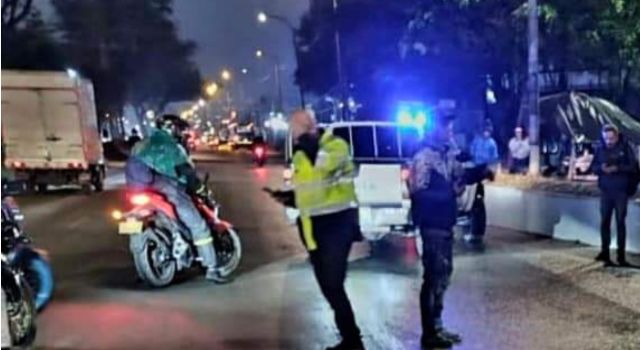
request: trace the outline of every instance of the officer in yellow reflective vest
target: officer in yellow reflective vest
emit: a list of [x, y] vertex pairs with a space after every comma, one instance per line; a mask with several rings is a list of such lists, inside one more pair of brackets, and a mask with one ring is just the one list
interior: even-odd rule
[[[329, 131], [319, 136], [313, 115], [308, 111], [301, 110], [293, 113], [290, 124], [294, 144], [293, 161], [294, 172], [293, 179], [294, 204], [300, 211], [298, 225], [303, 242], [309, 252], [311, 263], [321, 290], [334, 312], [336, 324], [342, 338], [340, 343], [327, 349], [364, 349], [359, 328], [357, 326], [352, 308], [344, 287], [349, 253], [352, 243], [359, 238], [357, 204], [353, 181], [354, 173], [354, 166], [350, 158], [348, 144], [342, 139], [335, 136]], [[273, 195], [286, 205], [288, 200], [284, 199], [284, 191]]]

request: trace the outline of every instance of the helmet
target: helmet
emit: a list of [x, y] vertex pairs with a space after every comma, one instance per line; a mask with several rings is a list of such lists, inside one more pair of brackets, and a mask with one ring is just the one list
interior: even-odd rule
[[170, 114], [164, 114], [156, 119], [156, 128], [164, 130], [168, 132], [177, 138], [180, 138], [183, 133], [189, 128], [189, 124], [176, 115]]

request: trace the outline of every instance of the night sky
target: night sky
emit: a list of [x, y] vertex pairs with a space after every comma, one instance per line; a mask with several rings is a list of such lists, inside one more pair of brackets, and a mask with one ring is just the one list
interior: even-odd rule
[[[272, 21], [262, 24], [257, 22], [257, 13], [262, 11], [287, 17], [297, 27], [301, 16], [309, 6], [309, 0], [174, 0], [174, 19], [178, 26], [181, 37], [197, 42], [198, 49], [194, 58], [205, 79], [218, 79], [223, 68], [231, 69], [234, 74], [234, 97], [239, 97], [238, 93], [244, 92], [244, 96], [256, 100], [263, 94], [274, 96], [275, 86], [272, 74], [274, 65], [273, 59], [257, 60], [255, 56], [255, 49], [262, 49], [266, 54], [278, 57], [281, 62], [281, 68], [284, 87], [285, 105], [296, 105], [298, 96], [293, 83], [293, 74], [295, 67], [295, 59], [291, 41], [291, 31], [280, 23]], [[44, 13], [45, 17], [55, 23], [55, 16], [48, 0], [35, 0], [34, 4]], [[243, 68], [248, 68], [250, 73], [243, 77], [239, 71]]]
[[[195, 59], [205, 78], [218, 78], [221, 69], [227, 68], [233, 71], [236, 84], [234, 91], [246, 91], [245, 95], [256, 99], [262, 94], [273, 94], [275, 90], [271, 72], [273, 72], [273, 63], [269, 64], [269, 59], [262, 61], [256, 59], [255, 50], [260, 48], [267, 54], [278, 56], [282, 63], [282, 73], [286, 101], [291, 101], [289, 105], [296, 103], [297, 93], [293, 84], [293, 72], [295, 68], [295, 60], [291, 42], [291, 34], [288, 28], [277, 22], [257, 23], [256, 16], [259, 11], [286, 16], [294, 25], [298, 25], [300, 17], [308, 7], [309, 0], [174, 0], [174, 16], [180, 30], [181, 37], [196, 41], [198, 48]], [[240, 70], [245, 67], [249, 69], [249, 74], [242, 76]]]

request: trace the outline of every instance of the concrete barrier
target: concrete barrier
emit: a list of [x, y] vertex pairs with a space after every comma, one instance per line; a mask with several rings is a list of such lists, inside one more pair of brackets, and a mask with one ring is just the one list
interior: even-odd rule
[[[486, 204], [489, 224], [496, 226], [545, 235], [564, 240], [579, 241], [583, 243], [596, 246], [600, 246], [599, 224], [600, 226], [599, 198], [537, 191], [523, 190], [514, 188], [490, 185], [486, 187]], [[633, 252], [640, 253], [640, 203], [630, 201], [627, 219], [627, 250]], [[612, 224], [612, 231], [614, 235], [616, 231], [615, 224]], [[612, 241], [612, 248], [615, 247], [615, 235]]]

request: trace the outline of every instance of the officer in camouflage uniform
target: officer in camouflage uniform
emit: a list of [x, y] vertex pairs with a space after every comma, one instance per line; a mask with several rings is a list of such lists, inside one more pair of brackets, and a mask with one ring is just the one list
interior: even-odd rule
[[450, 282], [450, 278], [453, 271], [453, 230], [457, 217], [457, 198], [464, 190], [465, 184], [472, 183], [486, 175], [486, 167], [464, 169], [461, 162], [463, 157], [454, 143], [452, 129], [453, 117], [439, 114], [435, 118], [435, 127], [433, 131], [425, 135], [424, 147], [415, 156], [411, 165], [409, 183], [411, 193], [413, 222], [419, 227], [423, 242], [423, 263], [424, 269], [423, 282], [420, 297], [422, 324], [423, 329], [422, 346], [427, 349], [436, 348], [447, 348], [461, 342], [461, 337], [444, 329], [441, 319], [445, 292]]

